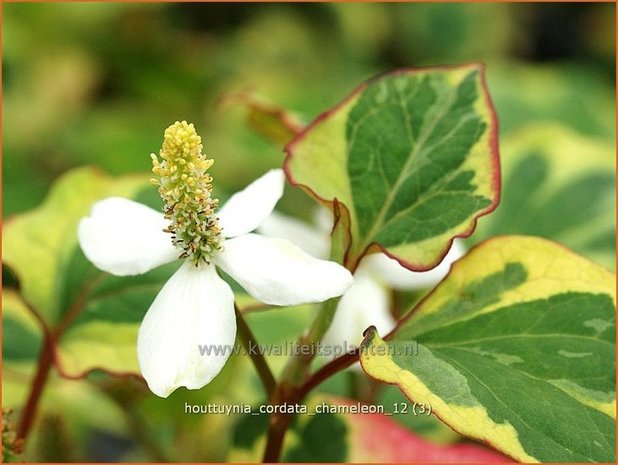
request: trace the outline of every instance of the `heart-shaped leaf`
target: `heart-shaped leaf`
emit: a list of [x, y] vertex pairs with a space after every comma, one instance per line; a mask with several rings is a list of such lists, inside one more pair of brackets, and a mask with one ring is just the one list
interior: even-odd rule
[[411, 269], [422, 270], [432, 268], [441, 260], [455, 236], [466, 237], [474, 229], [476, 218], [493, 210], [498, 201], [499, 179], [497, 140], [497, 122], [484, 81], [483, 67], [474, 64], [464, 66], [397, 71], [366, 82], [334, 109], [320, 116], [288, 145], [286, 167], [289, 179], [323, 201], [338, 200], [350, 210], [352, 241], [349, 258], [354, 264], [370, 248], [376, 245]]
[[587, 461], [614, 462], [615, 456], [615, 275], [558, 245], [541, 238], [506, 236], [486, 241], [454, 265], [445, 280], [412, 311], [384, 341], [370, 328], [361, 347], [361, 364], [369, 375], [382, 381], [398, 385], [410, 399], [430, 405], [437, 416], [460, 433], [486, 442], [520, 461], [576, 462]]

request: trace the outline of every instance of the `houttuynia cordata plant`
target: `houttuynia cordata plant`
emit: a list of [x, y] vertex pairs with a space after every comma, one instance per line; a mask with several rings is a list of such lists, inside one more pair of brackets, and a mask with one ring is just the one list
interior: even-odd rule
[[[82, 378], [93, 372], [114, 385], [110, 392], [145, 391], [126, 380], [127, 375], [144, 379], [159, 403], [184, 400], [185, 415], [195, 413], [185, 389], [209, 392], [211, 408], [220, 393], [248, 382], [239, 366], [250, 359], [262, 385], [263, 397], [247, 397], [242, 409], [233, 458], [265, 461], [352, 460], [358, 457], [405, 461], [420, 457], [384, 436], [379, 448], [385, 455], [367, 455], [372, 428], [395, 428], [389, 418], [369, 409], [380, 404], [374, 396], [384, 383], [397, 386], [408, 400], [402, 408], [433, 415], [461, 435], [486, 444], [496, 453], [473, 443], [438, 447], [405, 433], [411, 451], [427, 448], [444, 460], [498, 461], [507, 457], [524, 462], [613, 462], [615, 458], [615, 276], [599, 264], [544, 237], [522, 235], [528, 203], [525, 190], [508, 179], [502, 187], [506, 208], [496, 215], [510, 216], [514, 226], [475, 244], [469, 240], [480, 218], [496, 210], [501, 194], [498, 122], [480, 64], [397, 70], [364, 82], [340, 103], [307, 125], [291, 124], [291, 116], [269, 112], [252, 102], [252, 111], [266, 120], [274, 143], [286, 142], [282, 163], [247, 186], [218, 204], [215, 155], [187, 121], [173, 123], [166, 131], [159, 156], [153, 154], [151, 186], [141, 175], [112, 177], [86, 167], [63, 176], [40, 207], [11, 221], [4, 229], [4, 257], [18, 284], [4, 295], [4, 311], [23, 326], [44, 325], [37, 376], [17, 428], [17, 445], [27, 441], [50, 370], [65, 378]], [[272, 211], [283, 194], [286, 179], [290, 190], [303, 191], [314, 203], [315, 225]], [[351, 417], [341, 412], [355, 404], [313, 390], [346, 374], [368, 416]], [[554, 156], [533, 135], [518, 141], [530, 177]], [[291, 335], [284, 332], [273, 341], [260, 340], [258, 315], [272, 315], [273, 332], [282, 331], [303, 308], [307, 317]], [[346, 451], [339, 446], [348, 430], [360, 444]], [[323, 430], [335, 448], [309, 440]], [[537, 226], [552, 212], [538, 214]]]

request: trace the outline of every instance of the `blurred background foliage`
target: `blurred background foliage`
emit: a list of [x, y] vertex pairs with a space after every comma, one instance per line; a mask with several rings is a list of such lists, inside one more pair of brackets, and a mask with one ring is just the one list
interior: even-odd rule
[[[3, 4], [3, 218], [8, 218], [40, 205], [55, 178], [77, 166], [94, 165], [113, 175], [149, 171], [149, 153], [159, 151], [163, 130], [176, 119], [194, 122], [214, 163], [215, 189], [224, 197], [270, 168], [282, 165], [283, 149], [248, 126], [246, 108], [228, 95], [245, 92], [292, 111], [304, 123], [338, 102], [363, 80], [394, 68], [481, 61], [486, 64], [490, 91], [499, 115], [504, 169], [523, 170], [531, 152], [556, 176], [554, 184], [567, 180], [565, 185], [528, 192], [525, 184], [509, 181], [527, 196], [508, 198], [504, 208], [523, 209], [527, 202], [536, 202], [535, 214], [542, 219], [558, 205], [576, 201], [581, 187], [586, 204], [602, 206], [592, 210], [604, 227], [585, 232], [570, 225], [524, 227], [503, 211], [504, 222], [481, 220], [477, 239], [496, 233], [544, 233], [613, 268], [615, 225], [613, 199], [615, 164], [615, 5], [607, 4], [198, 4], [63, 3], [49, 4]], [[97, 373], [84, 380], [68, 380], [54, 375], [46, 392], [36, 433], [27, 450], [29, 460], [59, 461], [168, 460], [193, 461], [225, 460], [244, 447], [245, 438], [231, 433], [240, 418], [181, 414], [185, 403], [263, 402], [259, 384], [247, 359], [232, 359], [217, 381], [198, 392], [178, 391], [166, 401], [154, 397], [138, 382]], [[283, 310], [249, 315], [249, 320], [261, 343], [295, 340], [311, 318], [311, 308], [292, 313]], [[3, 406], [14, 408], [17, 418], [33, 372], [34, 357], [6, 343], [21, 338], [5, 325], [3, 352], [18, 351], [3, 383]], [[319, 391], [390, 404], [405, 400], [395, 388], [374, 386], [357, 372], [349, 369], [325, 383]], [[455, 433], [429, 417], [393, 416], [393, 420], [439, 444], [461, 440]], [[279, 209], [310, 219], [313, 203], [297, 190], [288, 189]], [[573, 165], [590, 176], [583, 189]], [[578, 148], [556, 153], [554, 142]], [[403, 296], [398, 300], [407, 306], [419, 296]], [[280, 371], [284, 360], [272, 359], [271, 363]], [[257, 458], [245, 451], [240, 458]], [[591, 218], [576, 218], [584, 225]], [[563, 208], [558, 217], [571, 214]], [[234, 384], [227, 383], [234, 371]]]
[[499, 113], [503, 137], [525, 124], [547, 119], [561, 122], [583, 133], [614, 140], [614, 6], [610, 4], [587, 5], [421, 4], [261, 4], [56, 4], [8, 4], [4, 6], [3, 92], [4, 216], [29, 209], [40, 203], [52, 180], [76, 165], [94, 164], [113, 174], [146, 170], [149, 153], [159, 149], [163, 127], [180, 118], [195, 122], [204, 138], [206, 150], [216, 161], [217, 186], [232, 189], [245, 185], [258, 172], [281, 163], [281, 152], [243, 125], [244, 110], [234, 105], [218, 105], [225, 94], [250, 91], [295, 112], [306, 122], [338, 101], [362, 81], [378, 73], [399, 67], [482, 61], [487, 64], [490, 89]]

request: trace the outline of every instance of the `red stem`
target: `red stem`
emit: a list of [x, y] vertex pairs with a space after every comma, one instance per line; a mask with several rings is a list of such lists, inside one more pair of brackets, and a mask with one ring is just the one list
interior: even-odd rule
[[44, 341], [39, 358], [38, 366], [36, 374], [32, 382], [32, 387], [22, 414], [20, 420], [17, 433], [17, 442], [22, 444], [29, 433], [34, 422], [38, 405], [54, 360], [54, 353], [53, 344], [50, 335], [46, 332], [44, 337]]
[[17, 433], [18, 444], [24, 444], [29, 434], [35, 419], [39, 403], [47, 381], [50, 372], [55, 362], [55, 349], [56, 343], [69, 325], [77, 316], [82, 309], [85, 303], [85, 299], [92, 289], [103, 275], [99, 274], [84, 287], [73, 303], [69, 308], [65, 316], [58, 326], [55, 330], [50, 330], [47, 324], [40, 315], [40, 313], [24, 296], [20, 294], [21, 299], [29, 310], [41, 325], [44, 333], [43, 339], [43, 343], [39, 357], [37, 371], [31, 385], [31, 389], [23, 411], [21, 415]]
[[358, 349], [347, 353], [333, 360], [319, 369], [303, 384], [299, 390], [299, 398], [301, 400], [312, 390], [324, 381], [336, 373], [346, 368], [355, 362], [358, 361], [359, 353]]
[[[314, 373], [299, 387], [292, 387], [285, 393], [285, 386], [279, 386], [272, 404], [294, 403], [298, 403], [312, 390], [324, 381], [336, 373], [351, 365], [358, 360], [359, 354], [358, 348], [337, 358], [325, 365]], [[293, 414], [273, 414], [270, 419], [267, 436], [267, 442], [263, 458], [263, 463], [274, 463], [279, 462], [284, 438], [289, 425], [293, 418]]]
[[271, 416], [268, 431], [267, 442], [263, 458], [263, 463], [275, 463], [279, 462], [282, 447], [285, 434], [293, 417], [293, 414], [275, 414]]

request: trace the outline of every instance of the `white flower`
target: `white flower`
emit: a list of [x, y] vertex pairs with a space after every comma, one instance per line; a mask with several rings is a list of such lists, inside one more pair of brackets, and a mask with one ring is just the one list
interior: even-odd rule
[[[433, 269], [423, 272], [410, 271], [384, 253], [374, 253], [363, 257], [354, 274], [354, 283], [345, 293], [340, 300], [332, 323], [323, 339], [323, 344], [333, 349], [357, 346], [362, 339], [363, 331], [373, 325], [382, 337], [393, 329], [396, 323], [390, 311], [391, 299], [389, 289], [404, 290], [419, 290], [433, 287], [443, 279], [450, 269], [451, 264], [466, 253], [461, 240], [456, 239], [441, 263]], [[328, 232], [333, 225], [328, 210], [320, 209], [313, 220], [319, 225], [312, 228], [304, 222], [275, 211], [260, 226], [259, 231], [265, 235], [287, 239], [302, 247], [309, 253], [320, 258], [325, 257], [328, 252], [329, 237]]]
[[[228, 284], [218, 276], [216, 266], [220, 267], [256, 299], [271, 305], [291, 305], [322, 301], [342, 294], [354, 282], [351, 274], [343, 267], [333, 262], [314, 258], [286, 240], [266, 237], [252, 233], [272, 211], [283, 192], [284, 176], [282, 170], [272, 170], [230, 198], [218, 213], [222, 247], [209, 252], [208, 259], [198, 263], [186, 260], [160, 291], [145, 316], [138, 333], [137, 349], [140, 368], [151, 390], [160, 397], [166, 397], [177, 388], [199, 389], [208, 383], [220, 372], [229, 356], [235, 340], [236, 328], [233, 293]], [[162, 214], [134, 201], [120, 198], [109, 198], [95, 204], [89, 216], [81, 220], [78, 230], [79, 243], [86, 257], [101, 270], [120, 276], [140, 274], [178, 258], [181, 250], [172, 243], [169, 232], [163, 232], [171, 224]], [[200, 355], [200, 345], [213, 347], [210, 355]]]

